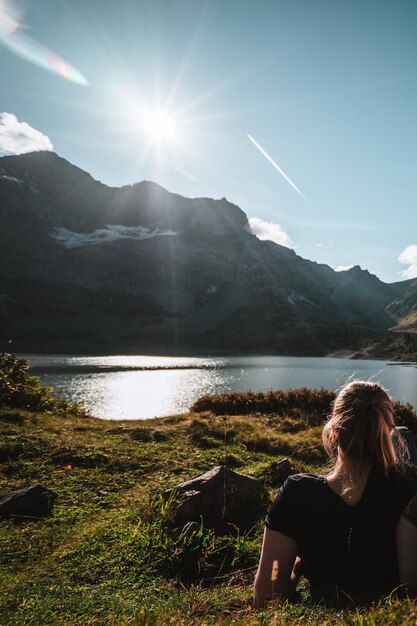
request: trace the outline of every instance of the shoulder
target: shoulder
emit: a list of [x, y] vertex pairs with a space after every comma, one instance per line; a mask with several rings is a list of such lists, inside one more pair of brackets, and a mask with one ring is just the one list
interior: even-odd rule
[[413, 496], [417, 490], [417, 471], [414, 466], [401, 464], [403, 465], [391, 468], [386, 475], [381, 468], [374, 468], [370, 475], [368, 495], [373, 498], [377, 498], [382, 503], [384, 507], [392, 512], [402, 510]]
[[294, 499], [304, 498], [310, 494], [317, 494], [317, 492], [322, 491], [323, 487], [326, 483], [326, 478], [317, 474], [303, 473], [300, 473], [289, 476], [278, 493], [278, 498], [282, 497]]
[[322, 486], [326, 481], [325, 477], [314, 474], [300, 473], [289, 476], [282, 486], [271, 507], [265, 521], [266, 527], [273, 530], [277, 530], [289, 537], [296, 539], [301, 520], [305, 517], [306, 511], [310, 509], [313, 502], [321, 501], [322, 499], [318, 492], [322, 490]]
[[298, 489], [309, 488], [313, 488], [317, 486], [321, 486], [326, 483], [326, 477], [317, 474], [303, 473], [298, 473], [288, 477], [283, 486], [287, 484], [291, 488]]
[[295, 482], [322, 482], [326, 480], [325, 476], [319, 475], [320, 474], [306, 473], [298, 473], [289, 476], [288, 480]]

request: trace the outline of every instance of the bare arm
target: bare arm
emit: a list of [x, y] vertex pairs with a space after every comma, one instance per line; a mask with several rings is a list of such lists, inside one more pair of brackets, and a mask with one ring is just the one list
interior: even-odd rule
[[400, 584], [404, 586], [410, 595], [417, 596], [417, 527], [402, 516], [399, 521], [397, 527], [397, 551], [398, 559]]
[[261, 555], [257, 573], [255, 578], [254, 589], [254, 604], [256, 609], [263, 608], [267, 597], [284, 598], [287, 596], [290, 586], [291, 575], [297, 554], [298, 548], [297, 542], [278, 531], [265, 528]]

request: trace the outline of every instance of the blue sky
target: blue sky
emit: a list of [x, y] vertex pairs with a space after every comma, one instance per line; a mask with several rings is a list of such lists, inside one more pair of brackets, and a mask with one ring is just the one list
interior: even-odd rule
[[[117, 186], [150, 179], [181, 195], [223, 197], [240, 206], [254, 222], [254, 228], [294, 248], [299, 255], [335, 267], [359, 264], [388, 283], [417, 275], [417, 121], [417, 2], [410, 0], [228, 0], [64, 0], [0, 1], [0, 16], [20, 13], [19, 27], [2, 37], [18, 37], [45, 45], [86, 77], [87, 86], [64, 78], [14, 54], [9, 46], [0, 46], [0, 108], [48, 137], [55, 151], [106, 184]], [[167, 127], [157, 140], [147, 124], [153, 111], [165, 111]], [[308, 199], [304, 200], [247, 137], [249, 133]], [[0, 144], [8, 131], [4, 116]]]

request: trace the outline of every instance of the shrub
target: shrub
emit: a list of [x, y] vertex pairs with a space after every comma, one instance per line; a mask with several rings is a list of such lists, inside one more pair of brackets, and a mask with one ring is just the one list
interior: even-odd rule
[[264, 393], [260, 392], [256, 393], [252, 392], [241, 393], [237, 392], [228, 393], [220, 395], [204, 396], [199, 399], [192, 405], [191, 410], [199, 413], [208, 411], [218, 415], [245, 415], [257, 413], [287, 416], [300, 411], [317, 416], [317, 423], [321, 423], [324, 416], [330, 412], [331, 405], [335, 397], [335, 393], [324, 389], [316, 390], [302, 388], [285, 391], [271, 391]]
[[412, 405], [408, 403], [401, 403], [397, 401], [394, 404], [394, 414], [395, 420], [398, 425], [406, 426], [410, 429], [414, 436], [417, 437], [417, 415]]
[[59, 398], [53, 395], [52, 389], [41, 384], [38, 377], [32, 376], [28, 373], [29, 367], [29, 363], [24, 359], [18, 358], [16, 355], [7, 353], [0, 353], [0, 408], [5, 407], [13, 409], [18, 408], [30, 411], [58, 413], [63, 415], [70, 414], [76, 417], [87, 417], [87, 413], [80, 403], [71, 403], [62, 397]]
[[[332, 405], [335, 398], [335, 392], [323, 389], [317, 390], [305, 388], [284, 391], [254, 392], [236, 392], [200, 397], [192, 406], [190, 410], [200, 414], [227, 415], [249, 415], [253, 414], [276, 415], [281, 416], [280, 424], [289, 432], [295, 432], [308, 426], [317, 426], [322, 425], [325, 418], [330, 414]], [[417, 437], [417, 415], [410, 403], [401, 403], [396, 400], [393, 404], [395, 418], [398, 425], [406, 425]]]

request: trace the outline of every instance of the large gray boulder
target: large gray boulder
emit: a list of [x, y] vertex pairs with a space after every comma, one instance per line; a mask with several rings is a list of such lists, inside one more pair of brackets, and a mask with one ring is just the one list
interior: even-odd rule
[[176, 506], [174, 516], [174, 521], [177, 526], [181, 527], [190, 522], [203, 523], [204, 527], [212, 529], [219, 533], [223, 533], [240, 530], [247, 531], [252, 527], [262, 513], [267, 497], [263, 485], [257, 479], [236, 472], [223, 466], [216, 466], [205, 473], [189, 481], [182, 483], [163, 493], [164, 499], [175, 498]]

